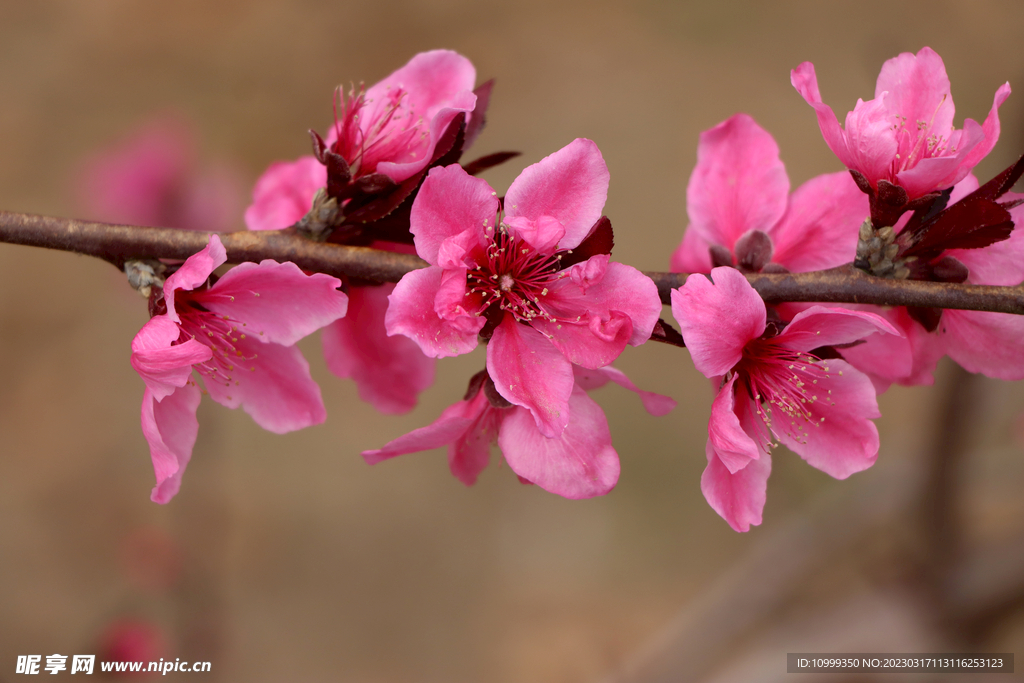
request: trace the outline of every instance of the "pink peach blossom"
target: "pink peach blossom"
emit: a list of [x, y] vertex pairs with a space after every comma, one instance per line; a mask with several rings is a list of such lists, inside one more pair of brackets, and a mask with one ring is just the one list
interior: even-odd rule
[[953, 128], [954, 106], [949, 82], [942, 59], [927, 46], [916, 54], [902, 53], [884, 64], [877, 80], [874, 99], [866, 102], [859, 100], [841, 128], [832, 108], [822, 102], [813, 64], [805, 62], [791, 72], [791, 81], [795, 88], [816, 111], [820, 128], [828, 146], [848, 168], [861, 174], [875, 191], [883, 180], [903, 188], [910, 200], [951, 187], [964, 178], [971, 169], [992, 150], [1000, 134], [998, 108], [1011, 93], [1008, 82], [997, 89], [992, 107], [983, 125], [966, 118], [962, 130]]
[[212, 283], [212, 272], [226, 261], [226, 251], [217, 236], [213, 234], [207, 247], [191, 257], [165, 281], [162, 291], [151, 296], [151, 309], [155, 314], [133, 339], [131, 363], [146, 384], [142, 406], [142, 428], [149, 444], [157, 481], [151, 497], [154, 502], [166, 503], [177, 493], [198, 432], [196, 414], [201, 394], [194, 370], [212, 399], [230, 408], [242, 407], [263, 428], [279, 434], [322, 422], [326, 415], [318, 387], [310, 376], [308, 364], [294, 343], [346, 314], [347, 295], [337, 290], [341, 281], [323, 274], [306, 275], [292, 263], [263, 262], [240, 264]]
[[738, 270], [725, 267], [713, 268], [710, 279], [702, 275], [690, 276], [681, 288], [672, 292], [672, 308], [697, 370], [722, 385], [712, 407], [706, 453], [708, 464], [702, 477], [702, 490], [711, 507], [739, 532], [761, 523], [775, 438], [819, 470], [841, 479], [874, 464], [879, 444], [877, 429], [870, 419], [879, 417], [874, 389], [869, 378], [841, 360], [822, 360], [811, 353], [816, 349], [854, 342], [879, 330], [898, 335], [896, 328], [872, 313], [813, 306], [799, 313], [778, 333], [778, 323], [767, 326], [765, 304]]
[[687, 209], [690, 221], [681, 244], [672, 256], [671, 269], [676, 272], [709, 273], [714, 266], [735, 265], [745, 271], [759, 271], [770, 263], [795, 273], [829, 268], [853, 261], [856, 249], [858, 228], [869, 213], [868, 200], [846, 172], [823, 175], [807, 181], [790, 196], [790, 183], [775, 140], [747, 114], [737, 114], [700, 135], [698, 161], [687, 187]]
[[241, 210], [242, 188], [237, 172], [223, 163], [200, 167], [197, 162], [195, 133], [177, 117], [163, 116], [149, 121], [113, 147], [99, 151], [84, 162], [78, 174], [76, 193], [83, 211], [89, 218], [115, 223], [212, 231], [235, 230]]
[[[457, 165], [432, 168], [412, 205], [411, 229], [418, 254], [431, 266], [405, 275], [393, 292], [385, 319], [388, 335], [408, 335], [430, 357], [457, 356], [475, 349], [480, 333], [487, 337], [487, 368], [502, 398], [531, 411], [543, 436], [558, 437], [570, 422], [570, 398], [573, 386], [572, 364], [594, 369], [610, 364], [628, 344], [636, 346], [648, 340], [662, 308], [654, 282], [635, 269], [609, 260], [611, 227], [600, 215], [607, 195], [609, 172], [595, 143], [579, 138], [562, 149], [524, 170], [511, 186], [502, 204], [488, 182], [472, 177]], [[591, 254], [589, 246], [598, 242], [605, 246]]]
[[465, 399], [445, 409], [435, 422], [392, 441], [381, 449], [363, 452], [363, 456], [370, 465], [401, 455], [447, 446], [449, 467], [453, 475], [467, 485], [472, 485], [489, 461], [491, 447], [496, 441], [510, 467], [524, 483], [533, 483], [550, 492], [574, 500], [606, 494], [617, 484], [620, 467], [617, 453], [612, 446], [609, 428], [603, 410], [585, 393], [612, 381], [638, 393], [650, 414], [665, 415], [675, 407], [675, 401], [667, 397], [637, 389], [621, 371], [611, 367], [585, 369], [574, 365], [577, 381], [569, 394], [570, 419], [565, 429], [557, 437], [547, 437], [540, 430], [529, 410], [507, 404], [493, 394], [495, 386], [484, 371], [476, 376]]
[[417, 54], [407, 64], [364, 92], [352, 92], [348, 98], [342, 98], [340, 116], [329, 132], [326, 143], [346, 161], [354, 178], [380, 172], [398, 184], [426, 167], [442, 134], [459, 113], [470, 114], [474, 109], [477, 98], [473, 91], [477, 73], [471, 62], [463, 56], [448, 50], [435, 50]]

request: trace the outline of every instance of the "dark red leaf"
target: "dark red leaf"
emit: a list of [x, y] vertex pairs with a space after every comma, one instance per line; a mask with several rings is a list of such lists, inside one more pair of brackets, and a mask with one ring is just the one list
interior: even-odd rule
[[491, 79], [474, 89], [474, 93], [477, 97], [476, 103], [465, 132], [465, 138], [460, 150], [464, 151], [472, 145], [482, 131], [486, 123], [486, 115], [490, 98], [494, 84], [494, 79]]
[[427, 167], [440, 166], [446, 166], [458, 162], [461, 157], [465, 136], [466, 113], [459, 113], [448, 126], [439, 138], [431, 160]]
[[463, 400], [468, 401], [472, 400], [478, 393], [483, 386], [485, 382], [489, 377], [487, 370], [483, 369], [471, 377]]
[[681, 333], [670, 324], [660, 317], [658, 321], [655, 325], [650, 340], [668, 344], [683, 348], [685, 348], [685, 343]]
[[521, 155], [521, 152], [509, 151], [503, 151], [484, 156], [477, 159], [464, 165], [463, 168], [469, 175], [476, 175], [484, 171], [501, 164], [508, 160]]
[[610, 220], [605, 216], [601, 216], [592, 228], [589, 234], [582, 243], [569, 253], [563, 253], [560, 263], [560, 268], [564, 269], [587, 260], [596, 254], [610, 254], [614, 244], [613, 232]]
[[907, 307], [908, 314], [928, 331], [933, 332], [937, 329], [940, 321], [943, 309], [926, 307]]

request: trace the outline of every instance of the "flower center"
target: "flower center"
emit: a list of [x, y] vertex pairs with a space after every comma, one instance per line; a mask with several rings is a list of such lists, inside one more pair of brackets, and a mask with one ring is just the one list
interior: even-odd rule
[[347, 98], [339, 88], [337, 94], [335, 131], [338, 137], [332, 148], [348, 162], [353, 177], [368, 175], [376, 172], [378, 164], [384, 161], [398, 162], [411, 161], [424, 152], [428, 142], [428, 130], [422, 118], [418, 117], [408, 102], [407, 92], [401, 87], [388, 88], [385, 95], [377, 101], [367, 99], [363, 90], [350, 90]]
[[206, 382], [216, 382], [228, 387], [240, 384], [232, 376], [237, 369], [255, 371], [256, 354], [247, 357], [238, 344], [242, 340], [246, 339], [246, 333], [238, 331], [240, 327], [245, 328], [247, 323], [242, 323], [227, 316], [216, 315], [188, 296], [188, 293], [182, 292], [176, 294], [176, 307], [180, 320], [180, 335], [176, 343], [182, 343], [194, 338], [210, 348], [213, 354], [210, 360], [194, 366]]
[[[552, 282], [564, 276], [559, 270], [560, 254], [541, 254], [527, 243], [511, 235], [506, 226], [501, 225], [486, 248], [487, 262], [467, 274], [467, 295], [476, 294], [481, 295], [484, 310], [496, 304], [500, 310], [512, 313], [518, 321], [527, 322], [539, 317], [555, 322], [555, 317], [549, 314], [542, 305], [543, 298], [547, 295]], [[494, 229], [488, 228], [489, 234]]]
[[749, 343], [736, 370], [745, 379], [746, 387], [756, 406], [756, 412], [768, 428], [777, 433], [780, 429], [799, 443], [806, 443], [809, 426], [819, 427], [825, 418], [815, 416], [814, 407], [819, 400], [835, 405], [831, 397], [831, 390], [818, 383], [831, 377], [832, 371], [826, 361], [809, 354], [788, 349], [771, 339], [760, 339]]
[[892, 164], [891, 173], [894, 179], [897, 173], [914, 167], [923, 159], [956, 154], [956, 147], [947, 147], [947, 137], [932, 132], [933, 121], [946, 96], [945, 94], [929, 121], [918, 120], [912, 128], [907, 126], [907, 117], [896, 115], [896, 122], [893, 126], [897, 141], [897, 153]]

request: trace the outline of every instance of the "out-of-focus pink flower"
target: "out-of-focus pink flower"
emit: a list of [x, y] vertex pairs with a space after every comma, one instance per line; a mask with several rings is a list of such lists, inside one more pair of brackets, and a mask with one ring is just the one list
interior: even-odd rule
[[295, 264], [270, 261], [240, 264], [211, 284], [213, 271], [226, 261], [226, 251], [215, 234], [206, 248], [191, 257], [165, 281], [162, 294], [154, 293], [150, 303], [154, 315], [132, 342], [132, 365], [147, 384], [142, 405], [142, 428], [150, 447], [157, 481], [151, 500], [164, 504], [177, 493], [199, 429], [195, 414], [202, 394], [192, 373], [195, 369], [211, 398], [229, 408], [243, 407], [262, 428], [280, 434], [323, 422], [326, 416], [318, 385], [311, 378], [307, 362], [294, 344], [300, 339], [345, 315], [348, 297], [337, 289], [341, 281], [323, 274], [305, 275]]
[[[167, 640], [163, 630], [155, 623], [137, 618], [121, 618], [109, 624], [100, 637], [99, 650], [100, 661], [119, 662], [145, 662], [156, 661], [166, 654]], [[134, 677], [139, 674], [118, 674], [125, 677]]]
[[571, 421], [572, 364], [594, 369], [610, 364], [628, 344], [639, 345], [649, 338], [662, 308], [654, 282], [634, 268], [609, 261], [611, 227], [600, 215], [607, 195], [609, 172], [599, 150], [591, 140], [579, 139], [523, 171], [510, 187], [502, 205], [488, 182], [469, 176], [460, 166], [436, 167], [430, 171], [412, 207], [411, 228], [418, 254], [432, 265], [405, 275], [392, 293], [385, 321], [388, 334], [410, 336], [429, 357], [457, 356], [475, 349], [480, 333], [488, 338], [487, 367], [501, 397], [532, 412], [542, 435], [557, 438]]
[[859, 227], [869, 213], [868, 199], [861, 193], [848, 173], [842, 172], [819, 176], [806, 182], [790, 195], [790, 183], [773, 137], [746, 114], [737, 114], [700, 135], [698, 161], [687, 187], [687, 206], [690, 222], [681, 244], [672, 256], [671, 267], [674, 272], [709, 272], [715, 266], [734, 265], [747, 272], [756, 272], [773, 263], [792, 272], [802, 272], [833, 267], [852, 261], [855, 254]]
[[194, 132], [178, 118], [164, 116], [148, 122], [115, 146], [97, 153], [85, 161], [77, 176], [76, 194], [83, 212], [93, 219], [116, 223], [213, 231], [228, 231], [236, 228], [242, 207], [242, 184], [237, 172], [223, 163], [200, 168], [196, 159]]
[[822, 102], [813, 65], [806, 61], [791, 72], [791, 81], [795, 88], [816, 111], [820, 128], [828, 146], [848, 168], [862, 175], [873, 190], [879, 190], [879, 181], [885, 181], [904, 189], [909, 200], [951, 187], [964, 178], [971, 169], [992, 150], [1000, 134], [998, 108], [1011, 92], [1008, 82], [996, 90], [992, 107], [983, 125], [966, 118], [962, 131], [953, 127], [954, 107], [948, 78], [941, 57], [927, 46], [916, 54], [902, 53], [884, 64], [877, 80], [874, 99], [867, 102], [859, 100], [841, 128], [833, 110]]
[[879, 443], [877, 430], [871, 419], [879, 416], [874, 388], [867, 377], [842, 360], [822, 360], [812, 353], [817, 349], [854, 342], [878, 331], [899, 334], [895, 328], [877, 315], [864, 312], [813, 306], [797, 314], [780, 332], [778, 323], [767, 324], [765, 304], [738, 270], [719, 266], [711, 271], [713, 282], [700, 274], [688, 278], [682, 288], [672, 291], [672, 308], [698, 372], [722, 384], [712, 407], [706, 451], [708, 462], [700, 485], [709, 504], [738, 532], [760, 523], [771, 465], [770, 454], [775, 438], [813, 466], [841, 480], [872, 465], [876, 459]]
[[612, 381], [637, 393], [650, 413], [658, 416], [666, 414], [675, 407], [675, 401], [667, 397], [637, 389], [621, 371], [611, 367], [586, 369], [575, 366], [577, 384], [571, 389], [569, 423], [559, 436], [550, 438], [541, 433], [529, 410], [503, 402], [494, 394], [495, 386], [484, 371], [475, 376], [465, 399], [447, 408], [435, 422], [392, 441], [382, 449], [363, 452], [363, 456], [370, 465], [400, 455], [448, 446], [448, 461], [452, 474], [466, 485], [472, 485], [489, 462], [491, 445], [497, 443], [510, 467], [524, 482], [535, 484], [548, 491], [572, 499], [588, 498], [608, 493], [617, 483], [620, 467], [617, 453], [612, 446], [609, 428], [603, 410], [585, 393]]
[[[867, 338], [866, 343], [839, 351], [845, 359], [871, 377], [880, 391], [895, 383], [907, 385], [931, 384], [936, 363], [944, 355], [948, 355], [966, 370], [999, 379], [1010, 380], [1024, 379], [1024, 317], [1010, 314], [950, 309], [942, 310], [934, 320], [934, 329], [926, 329], [921, 321], [923, 315], [912, 316], [906, 307], [896, 307], [886, 310], [876, 309], [903, 333], [902, 337], [875, 334]], [[1024, 221], [1024, 205], [1009, 209], [1009, 215], [1016, 226], [1006, 239], [975, 249], [947, 249], [929, 252], [927, 258], [912, 264], [914, 268], [934, 269], [934, 264], [959, 263], [965, 272], [956, 280], [976, 284], [1009, 286], [1024, 283], [1024, 233], [1018, 228]], [[949, 205], [954, 207], [978, 189], [980, 183], [972, 173], [952, 188]], [[1008, 193], [1002, 197], [1009, 206], [1024, 196]], [[862, 310], [876, 310], [873, 306]]]

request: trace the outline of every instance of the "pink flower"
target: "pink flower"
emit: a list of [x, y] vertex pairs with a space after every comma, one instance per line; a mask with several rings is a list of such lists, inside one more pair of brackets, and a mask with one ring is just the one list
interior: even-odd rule
[[992, 108], [983, 125], [967, 118], [961, 131], [953, 128], [954, 107], [948, 78], [941, 57], [926, 46], [918, 54], [903, 53], [884, 63], [876, 84], [875, 99], [865, 102], [860, 100], [845, 119], [845, 129], [840, 126], [833, 110], [822, 102], [813, 65], [806, 61], [791, 72], [791, 81], [795, 88], [816, 111], [820, 128], [828, 146], [848, 168], [860, 174], [873, 191], [880, 190], [879, 182], [885, 181], [905, 190], [904, 202], [951, 187], [964, 178], [971, 169], [992, 150], [1000, 134], [998, 108], [1011, 92], [1008, 82], [996, 91]]
[[235, 228], [241, 208], [241, 183], [235, 171], [222, 164], [200, 170], [195, 159], [195, 136], [189, 127], [175, 117], [161, 117], [150, 121], [112, 148], [97, 153], [84, 163], [80, 172], [77, 193], [84, 212], [94, 219], [117, 223], [211, 231], [227, 231]]
[[[865, 344], [841, 350], [843, 357], [872, 378], [879, 390], [884, 390], [893, 382], [906, 385], [931, 384], [936, 363], [945, 354], [969, 371], [1004, 380], [1024, 379], [1024, 316], [999, 313], [949, 309], [938, 311], [907, 310], [906, 306], [877, 311], [903, 332], [903, 338], [876, 334], [868, 337]], [[954, 280], [975, 284], [1011, 286], [1024, 282], [1024, 232], [1013, 228], [1008, 238], [980, 248], [941, 249], [941, 244], [925, 252], [925, 257], [910, 263], [911, 279], [933, 279], [937, 266], [954, 266], [962, 271]], [[949, 201], [951, 210], [967, 200], [980, 186], [974, 174], [970, 174], [953, 188]], [[1008, 208], [1008, 215], [1018, 227], [1024, 219], [1024, 206], [1013, 206], [1023, 195], [999, 193]], [[970, 227], [979, 227], [973, 215], [969, 215]], [[924, 233], [929, 236], [938, 231], [933, 229]], [[897, 245], [904, 233], [897, 236]]]
[[608, 169], [595, 143], [579, 139], [523, 171], [510, 187], [502, 205], [487, 181], [471, 177], [459, 165], [432, 168], [412, 206], [411, 225], [417, 252], [431, 267], [409, 273], [395, 287], [385, 319], [387, 333], [410, 336], [429, 357], [457, 356], [475, 349], [480, 333], [488, 339], [487, 368], [502, 398], [531, 411], [543, 436], [558, 437], [570, 422], [570, 399], [573, 388], [572, 364], [594, 369], [610, 364], [628, 344], [638, 345], [648, 340], [662, 308], [654, 282], [632, 267], [610, 262], [611, 224], [601, 216], [609, 181]]
[[496, 441], [511, 469], [526, 483], [533, 483], [550, 492], [572, 499], [589, 498], [607, 493], [616, 485], [620, 469], [618, 456], [611, 443], [610, 432], [603, 411], [586, 393], [611, 381], [637, 393], [650, 413], [658, 416], [666, 414], [675, 407], [675, 401], [667, 397], [637, 389], [621, 371], [611, 367], [588, 370], [575, 366], [577, 381], [570, 394], [570, 417], [568, 425], [560, 435], [550, 438], [541, 433], [529, 410], [506, 403], [495, 393], [495, 385], [485, 371], [474, 376], [465, 399], [447, 408], [435, 422], [392, 441], [382, 449], [363, 452], [363, 456], [370, 465], [401, 455], [448, 445], [448, 461], [452, 474], [466, 485], [472, 485], [489, 462], [491, 445]]
[[473, 112], [477, 98], [473, 91], [476, 78], [475, 68], [468, 59], [452, 51], [436, 50], [417, 54], [407, 64], [364, 92], [352, 92], [347, 99], [342, 96], [340, 118], [330, 130], [326, 142], [347, 164], [353, 179], [379, 172], [398, 184], [423, 170], [431, 159], [438, 140], [458, 114]]
[[196, 371], [212, 399], [230, 408], [243, 407], [262, 428], [280, 434], [323, 422], [326, 416], [318, 387], [310, 376], [308, 364], [294, 344], [303, 337], [345, 315], [348, 297], [337, 289], [341, 281], [323, 274], [305, 275], [293, 264], [265, 260], [259, 264], [245, 263], [235, 267], [211, 284], [213, 271], [227, 260], [225, 249], [216, 235], [212, 235], [208, 246], [190, 258], [164, 282], [163, 291], [150, 298], [153, 316], [132, 342], [132, 365], [146, 383], [142, 406], [142, 428], [149, 444], [157, 481], [151, 497], [154, 502], [166, 503], [177, 493], [198, 432], [196, 412], [202, 394], [192, 371]]
[[757, 272], [771, 263], [794, 273], [829, 268], [853, 261], [856, 249], [858, 228], [869, 213], [868, 201], [847, 173], [826, 174], [809, 180], [790, 195], [790, 183], [775, 140], [748, 115], [738, 114], [701, 134], [698, 149], [698, 161], [687, 187], [687, 206], [690, 222], [681, 244], [672, 256], [671, 267], [674, 272], [709, 273], [714, 266], [735, 265], [744, 271]]
[[[437, 50], [416, 55], [409, 63], [366, 91], [350, 93], [348, 99], [342, 98], [340, 116], [322, 144], [318, 139], [318, 155], [272, 164], [256, 183], [252, 204], [245, 212], [246, 223], [251, 230], [283, 229], [296, 223], [309, 212], [318, 191], [324, 189], [342, 204], [345, 223], [329, 240], [353, 243], [400, 251], [409, 245], [392, 243], [412, 240], [408, 232], [408, 204], [429, 164], [438, 163], [440, 154], [449, 155], [456, 140], [457, 116], [469, 116], [460, 152], [470, 144], [482, 127], [490, 83], [473, 92], [476, 75], [473, 64], [456, 52]], [[356, 284], [349, 287], [351, 315], [330, 325], [324, 332], [324, 351], [329, 369], [340, 378], [352, 378], [358, 385], [360, 396], [385, 413], [403, 413], [415, 406], [418, 394], [434, 381], [434, 360], [424, 356], [409, 339], [384, 335], [385, 302], [395, 285], [372, 287]]]
[[292, 162], [276, 162], [270, 165], [257, 181], [253, 191], [253, 203], [244, 211], [245, 222], [249, 230], [280, 230], [295, 224], [310, 210], [313, 199], [318, 190], [325, 187], [327, 178], [327, 169], [314, 156], [304, 156]]
[[854, 342], [877, 331], [899, 334], [891, 325], [872, 313], [813, 306], [799, 313], [779, 332], [777, 323], [767, 324], [765, 304], [738, 270], [719, 266], [710, 272], [714, 282], [699, 274], [688, 278], [682, 288], [672, 291], [672, 308], [697, 370], [722, 385], [712, 407], [706, 451], [708, 465], [702, 477], [702, 490], [710, 505], [737, 531], [746, 531], [761, 521], [775, 438], [813, 466], [841, 480], [872, 465], [876, 459], [879, 443], [877, 430], [870, 418], [880, 417], [871, 380], [842, 360], [823, 360], [813, 355], [816, 349]]

